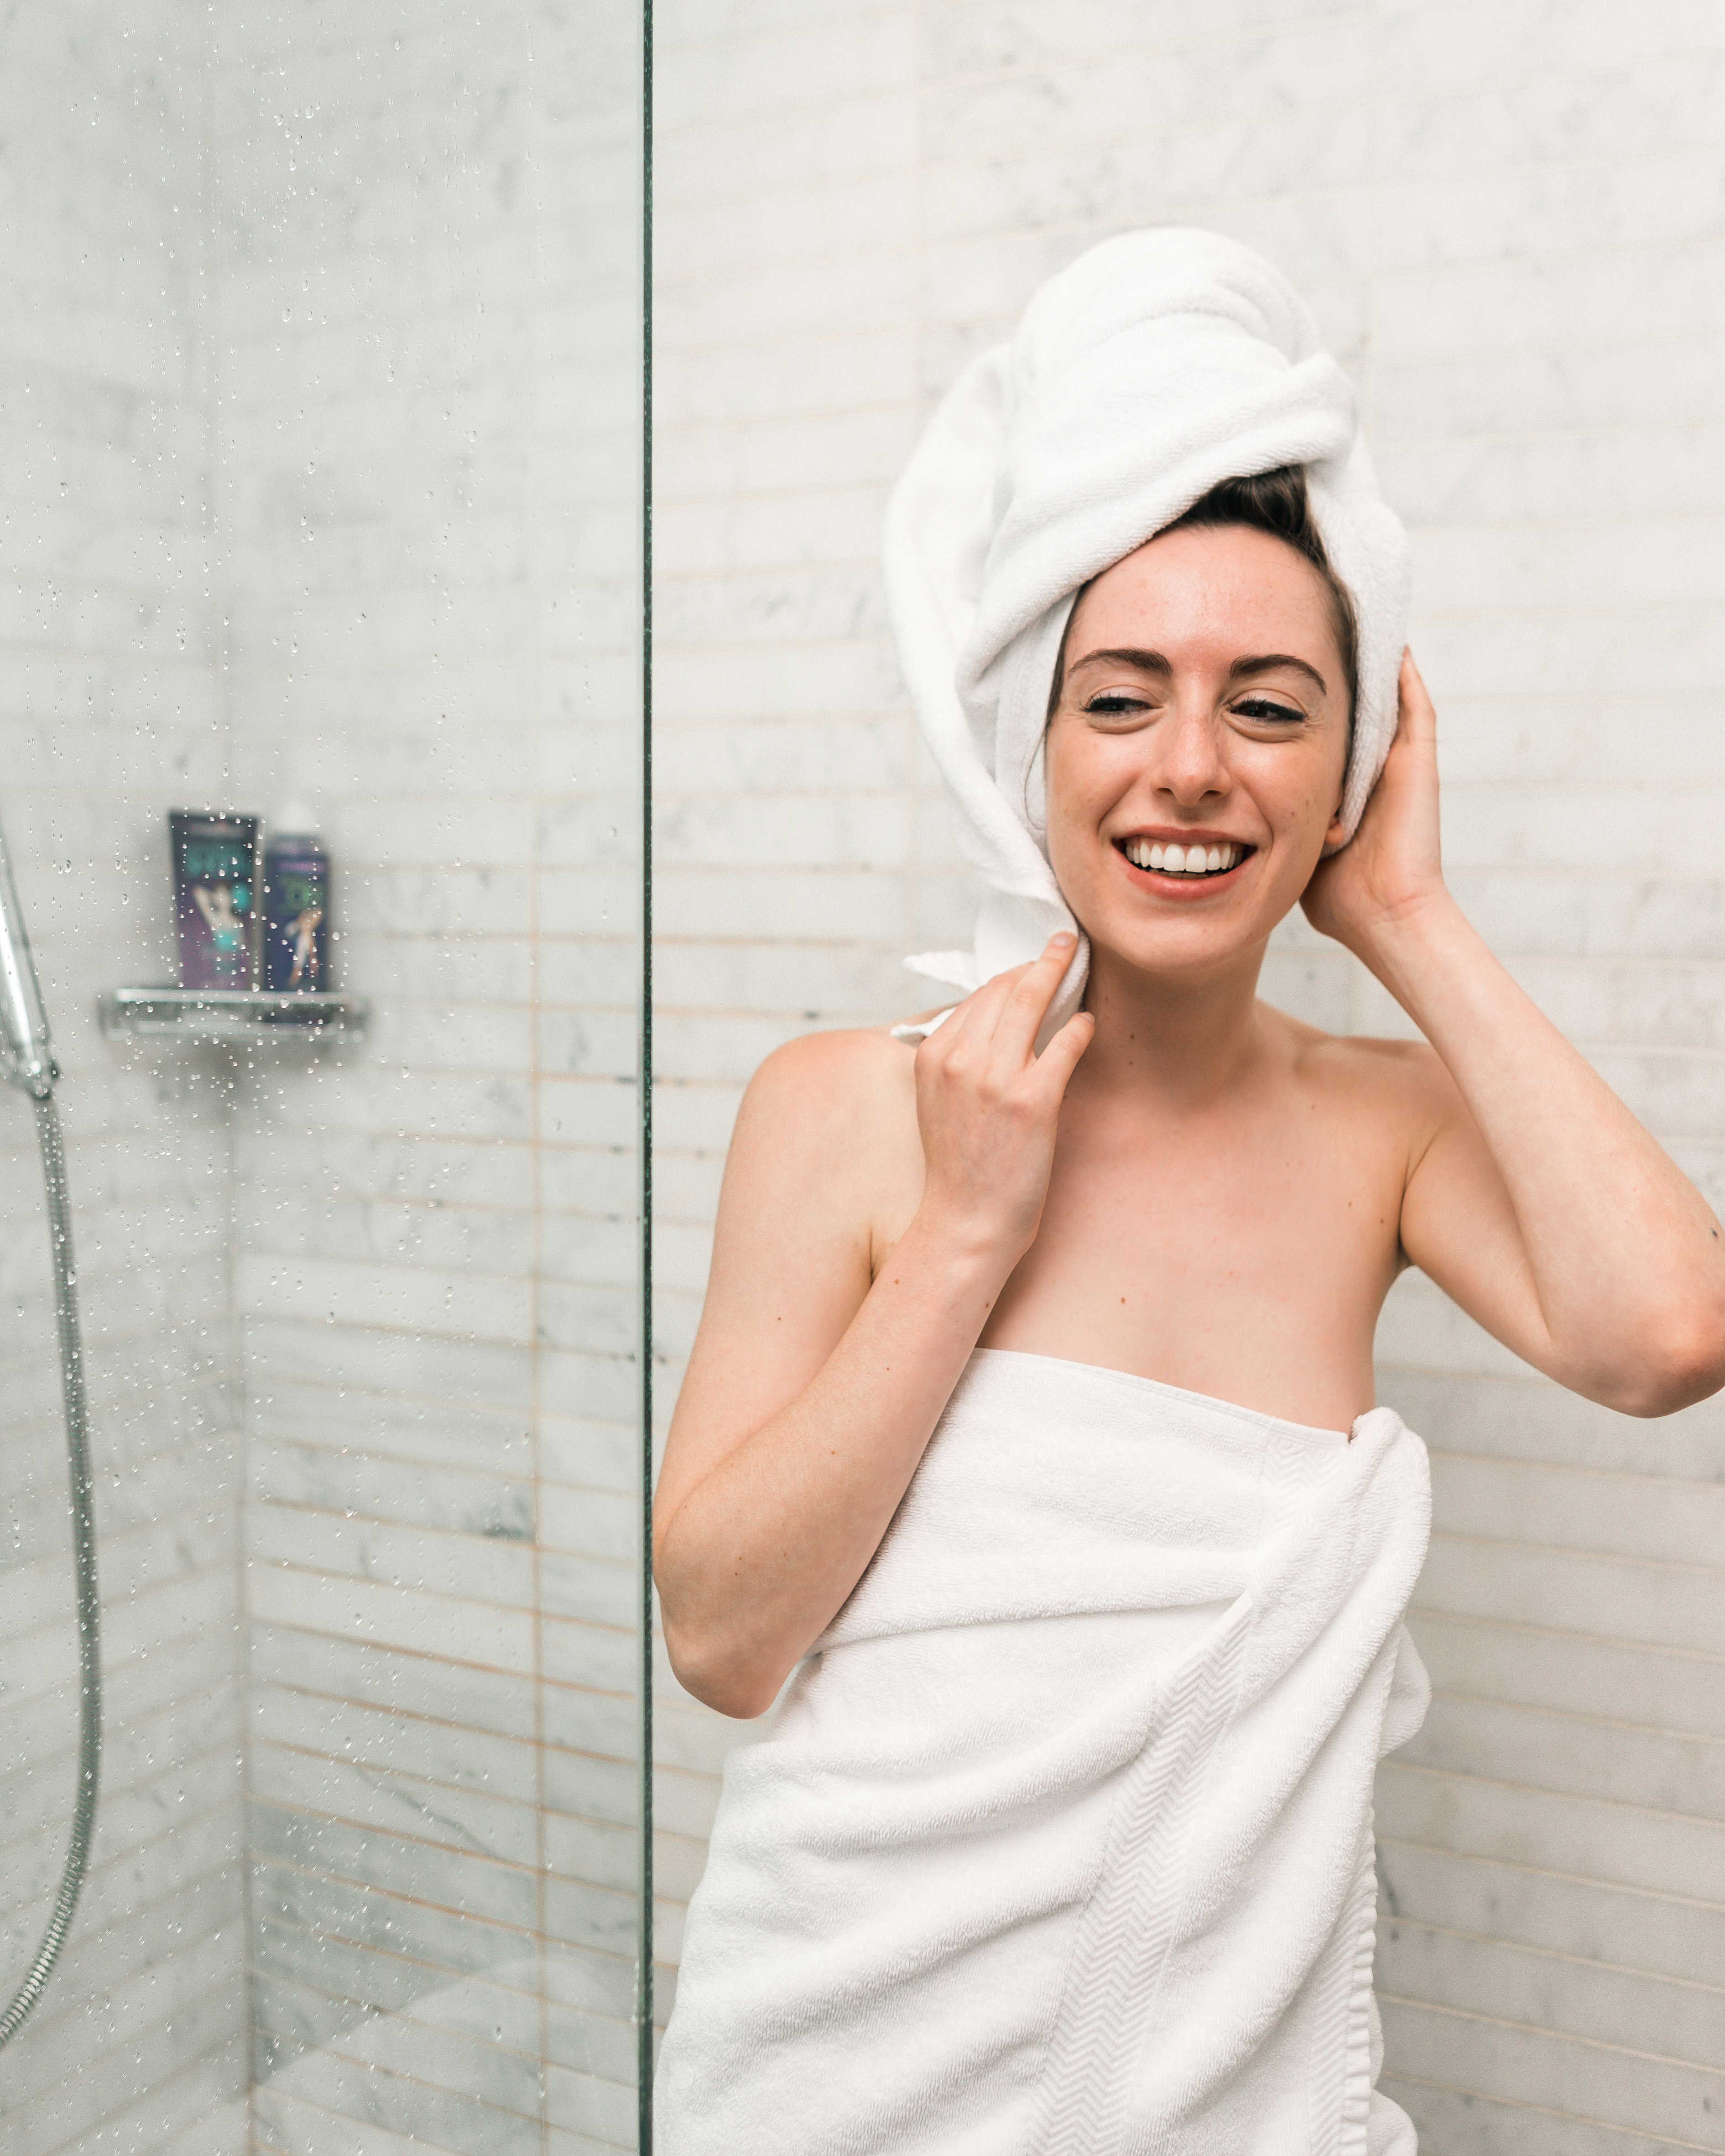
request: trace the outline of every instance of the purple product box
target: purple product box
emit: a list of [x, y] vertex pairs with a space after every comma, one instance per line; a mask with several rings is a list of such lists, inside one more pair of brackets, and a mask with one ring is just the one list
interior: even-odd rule
[[181, 988], [193, 989], [247, 990], [255, 986], [255, 917], [259, 821], [257, 816], [174, 809], [169, 814], [177, 907]]

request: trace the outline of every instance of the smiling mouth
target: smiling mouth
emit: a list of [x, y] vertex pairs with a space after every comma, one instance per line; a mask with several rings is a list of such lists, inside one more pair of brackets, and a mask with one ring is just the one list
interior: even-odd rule
[[1235, 843], [1194, 843], [1186, 845], [1135, 837], [1117, 842], [1119, 850], [1134, 867], [1195, 880], [1228, 874], [1255, 849]]

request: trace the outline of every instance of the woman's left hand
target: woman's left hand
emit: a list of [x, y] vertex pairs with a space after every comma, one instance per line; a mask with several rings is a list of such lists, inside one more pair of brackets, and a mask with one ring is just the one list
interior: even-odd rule
[[1446, 896], [1441, 871], [1435, 711], [1409, 652], [1404, 652], [1399, 676], [1398, 726], [1387, 760], [1353, 841], [1318, 865], [1302, 896], [1303, 909], [1313, 926], [1364, 958], [1377, 934]]

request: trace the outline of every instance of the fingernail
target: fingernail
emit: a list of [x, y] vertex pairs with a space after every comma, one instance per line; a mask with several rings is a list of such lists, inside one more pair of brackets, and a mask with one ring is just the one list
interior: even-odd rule
[[1068, 932], [1057, 932], [1050, 937], [1050, 947], [1071, 947], [1076, 946], [1076, 937]]

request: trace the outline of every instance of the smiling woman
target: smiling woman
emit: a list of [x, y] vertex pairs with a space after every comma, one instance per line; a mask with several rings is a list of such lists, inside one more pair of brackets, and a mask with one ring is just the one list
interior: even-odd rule
[[[1342, 843], [1341, 799], [1351, 732], [1352, 701], [1337, 604], [1324, 572], [1283, 540], [1241, 521], [1237, 524], [1180, 523], [1105, 572], [1078, 599], [1069, 624], [1046, 742], [1050, 802], [1047, 838], [1051, 867], [1076, 915], [1089, 926], [1117, 880], [1088, 856], [1076, 834], [1099, 789], [1118, 788], [1151, 752], [1167, 777], [1164, 790], [1203, 812], [1107, 831], [1111, 848], [1166, 896], [1211, 900], [1257, 855], [1256, 901], [1281, 918], [1296, 901], [1323, 849]], [[1158, 646], [1130, 640], [1153, 623]]]
[[[788, 1684], [766, 1739], [732, 1758], [660, 2073], [665, 2156], [1098, 2156], [1153, 2146], [1163, 2156], [1409, 2156], [1414, 2129], [1377, 2088], [1371, 1784], [1378, 1758], [1419, 1727], [1426, 1685], [1400, 1622], [1426, 1547], [1425, 1449], [1373, 1393], [1373, 1328], [1396, 1273], [1415, 1263], [1518, 1355], [1579, 1391], [1635, 1414], [1663, 1414], [1725, 1383], [1725, 1243], [1698, 1194], [1497, 963], [1448, 895], [1439, 857], [1435, 712], [1401, 641], [1400, 534], [1371, 486], [1343, 382], [1269, 266], [1208, 235], [1158, 233], [1108, 242], [1045, 290], [1008, 357], [986, 354], [929, 431], [969, 459], [953, 500], [928, 486], [926, 445], [895, 503], [889, 567], [921, 715], [989, 891], [975, 951], [924, 963], [973, 993], [908, 1027], [807, 1038], [770, 1057], [748, 1091], [728, 1163], [708, 1298], [659, 1486], [656, 1559], [669, 1652], [684, 1684], [725, 1712], [757, 1715]], [[1269, 935], [1296, 905], [1376, 973], [1426, 1036], [1423, 1043], [1331, 1038], [1256, 999]], [[969, 633], [937, 663], [917, 634], [964, 614]]]

